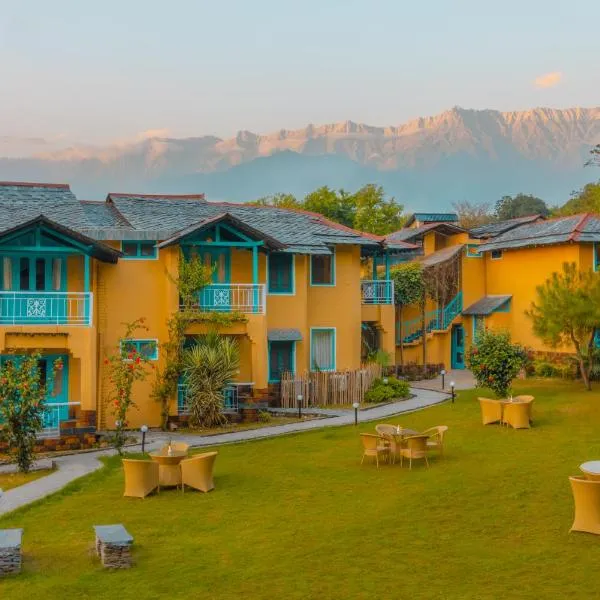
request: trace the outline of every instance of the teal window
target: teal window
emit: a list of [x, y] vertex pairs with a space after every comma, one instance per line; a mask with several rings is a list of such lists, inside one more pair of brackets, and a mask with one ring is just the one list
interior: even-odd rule
[[281, 378], [281, 374], [285, 372], [295, 372], [295, 341], [271, 341], [269, 344], [269, 382], [279, 382]]
[[127, 353], [137, 353], [143, 356], [148, 360], [158, 360], [158, 341], [155, 339], [127, 339], [121, 341], [122, 347]]
[[502, 251], [503, 250], [492, 250], [491, 253], [491, 259], [493, 260], [497, 260], [501, 259], [503, 254]]
[[154, 241], [123, 241], [122, 244], [121, 249], [124, 255], [122, 259], [132, 259], [143, 260], [156, 259], [158, 255], [158, 250]]
[[336, 332], [334, 328], [311, 328], [311, 369], [315, 371], [334, 371], [336, 368]]
[[0, 263], [1, 274], [1, 285], [3, 291], [35, 291], [39, 292], [66, 291], [66, 257], [38, 256], [3, 256]]
[[600, 268], [600, 244], [598, 244], [594, 243], [593, 247], [594, 257], [594, 271], [598, 271]]
[[328, 255], [311, 255], [311, 285], [315, 285], [331, 286], [335, 285], [335, 254]]
[[294, 255], [287, 253], [271, 253], [268, 258], [268, 292], [272, 294], [294, 294]]

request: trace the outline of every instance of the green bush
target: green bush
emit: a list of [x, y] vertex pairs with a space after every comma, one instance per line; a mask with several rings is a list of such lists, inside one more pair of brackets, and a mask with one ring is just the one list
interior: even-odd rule
[[512, 382], [522, 368], [526, 367], [528, 359], [526, 351], [522, 346], [512, 343], [509, 332], [495, 332], [487, 329], [478, 333], [474, 343], [467, 353], [467, 365], [473, 373], [479, 386], [490, 388], [499, 397], [506, 397]]
[[382, 379], [380, 378], [374, 381], [371, 387], [365, 394], [365, 401], [369, 403], [377, 403], [386, 402], [394, 399], [403, 398], [407, 398], [409, 395], [409, 386], [408, 382], [392, 377]]
[[262, 410], [258, 412], [258, 421], [260, 422], [267, 423], [271, 422], [272, 418], [270, 413], [267, 411]]
[[535, 364], [535, 375], [538, 377], [554, 377], [558, 375], [557, 369], [551, 364], [547, 362], [541, 362]]

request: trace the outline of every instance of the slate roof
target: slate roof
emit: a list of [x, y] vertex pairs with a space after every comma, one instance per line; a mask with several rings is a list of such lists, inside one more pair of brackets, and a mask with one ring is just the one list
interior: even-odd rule
[[302, 341], [302, 336], [301, 332], [297, 329], [291, 328], [277, 328], [275, 329], [269, 329], [267, 333], [267, 337], [268, 341]]
[[495, 222], [473, 228], [469, 232], [470, 237], [475, 238], [492, 238], [497, 236], [510, 230], [525, 224], [539, 221], [546, 219], [542, 215], [536, 214], [498, 222]]
[[420, 264], [425, 268], [432, 267], [445, 262], [454, 257], [461, 252], [464, 246], [462, 243], [444, 248], [438, 251], [432, 253], [420, 259]]
[[429, 231], [434, 230], [446, 235], [451, 235], [464, 232], [465, 230], [458, 226], [452, 223], [428, 223], [414, 228], [406, 227], [385, 236], [385, 240], [392, 243], [395, 242], [416, 240]]
[[426, 223], [437, 222], [458, 222], [458, 215], [455, 213], [428, 213], [420, 212], [411, 214], [405, 224], [406, 227], [410, 226], [413, 222], [417, 221]]
[[512, 298], [512, 295], [490, 295], [483, 297], [462, 311], [462, 315], [489, 315], [495, 311]]
[[573, 242], [600, 242], [600, 217], [588, 213], [536, 222], [520, 226], [496, 237], [478, 247], [479, 252], [485, 252], [493, 250], [512, 249], [535, 246], [557, 244]]

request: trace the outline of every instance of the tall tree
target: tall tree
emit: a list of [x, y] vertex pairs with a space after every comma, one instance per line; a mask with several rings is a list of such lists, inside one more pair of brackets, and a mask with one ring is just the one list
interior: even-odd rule
[[558, 216], [566, 216], [586, 212], [600, 213], [600, 182], [596, 183], [590, 183], [586, 185], [581, 189], [572, 193], [571, 198], [561, 207], [555, 211]]
[[453, 207], [459, 218], [459, 226], [467, 230], [490, 223], [495, 220], [490, 203], [473, 203], [465, 200], [453, 203]]
[[397, 203], [393, 197], [386, 198], [383, 187], [368, 183], [351, 196], [356, 208], [356, 212], [353, 227], [358, 230], [375, 234], [382, 235], [398, 230], [403, 226], [405, 219], [403, 216], [403, 206]]
[[554, 273], [544, 284], [537, 287], [537, 298], [525, 314], [533, 320], [533, 332], [552, 348], [568, 346], [574, 349], [582, 378], [587, 389], [591, 390], [590, 375], [594, 360], [594, 341], [596, 329], [600, 326], [600, 273], [592, 271], [580, 271], [575, 263], [564, 263], [562, 273]]
[[550, 212], [549, 208], [543, 200], [535, 196], [520, 193], [513, 197], [509, 196], [502, 197], [496, 204], [495, 209], [496, 216], [500, 221], [521, 217], [539, 214], [543, 216], [548, 216]]
[[302, 203], [296, 199], [296, 197], [291, 194], [283, 193], [278, 193], [273, 195], [263, 197], [249, 203], [250, 204], [260, 206], [271, 206], [281, 208], [302, 208]]
[[329, 219], [349, 227], [353, 227], [356, 215], [356, 204], [352, 196], [343, 190], [335, 191], [325, 185], [310, 193], [304, 198], [303, 205], [304, 209], [321, 214]]

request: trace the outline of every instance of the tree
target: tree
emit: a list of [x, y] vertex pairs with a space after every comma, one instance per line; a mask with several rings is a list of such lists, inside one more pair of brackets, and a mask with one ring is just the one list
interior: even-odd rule
[[594, 345], [595, 332], [600, 323], [600, 273], [592, 271], [580, 271], [575, 263], [564, 263], [562, 273], [555, 273], [543, 284], [537, 287], [537, 300], [531, 304], [530, 310], [525, 313], [533, 320], [533, 332], [551, 347], [570, 346], [574, 348], [581, 375], [587, 390], [591, 390], [590, 373], [593, 367], [595, 350]]
[[382, 235], [396, 231], [403, 226], [405, 219], [403, 216], [403, 206], [397, 203], [393, 197], [389, 198], [385, 198], [385, 193], [382, 186], [377, 186], [373, 184], [369, 184], [364, 186], [351, 196], [353, 202], [356, 208], [356, 213], [354, 219], [353, 228], [365, 232]]
[[600, 213], [600, 182], [595, 183], [590, 183], [586, 185], [581, 189], [572, 193], [570, 199], [560, 208], [555, 212], [559, 216], [567, 216], [587, 212]]
[[509, 332], [496, 332], [485, 329], [477, 334], [473, 344], [467, 354], [467, 366], [471, 369], [479, 387], [491, 388], [498, 397], [505, 398], [515, 377], [525, 366], [527, 362], [527, 354], [524, 348], [517, 344], [512, 344]]
[[296, 197], [291, 194], [282, 193], [278, 193], [273, 195], [263, 197], [248, 204], [262, 206], [271, 206], [281, 208], [302, 208], [302, 203], [296, 199]]
[[321, 214], [329, 219], [349, 227], [353, 227], [356, 214], [356, 207], [353, 197], [341, 189], [337, 192], [326, 186], [324, 186], [310, 193], [304, 198], [303, 205], [304, 209]]
[[[2, 433], [8, 443], [10, 452], [14, 454], [19, 470], [23, 472], [28, 472], [34, 460], [34, 451], [37, 435], [43, 428], [44, 423], [46, 388], [41, 379], [41, 370], [39, 366], [40, 353], [33, 353], [20, 360], [12, 359], [5, 360], [0, 370], [0, 420], [3, 424]], [[54, 371], [63, 369], [62, 361], [58, 360], [54, 364]]]
[[422, 266], [418, 263], [406, 263], [398, 265], [391, 270], [390, 276], [394, 284], [394, 298], [397, 314], [397, 321], [399, 325], [400, 351], [400, 364], [404, 365], [403, 346], [403, 342], [404, 334], [402, 330], [403, 320], [403, 307], [416, 303], [421, 301], [424, 293], [424, 286]]
[[236, 340], [212, 332], [197, 341], [199, 342], [185, 352], [183, 373], [186, 384], [186, 397], [190, 411], [190, 422], [193, 426], [210, 427], [215, 427], [223, 424], [226, 420], [222, 412], [224, 398], [223, 393], [225, 388], [234, 378], [239, 368], [240, 360], [239, 347]]
[[469, 230], [479, 226], [488, 224], [495, 220], [490, 203], [472, 203], [467, 200], [453, 203], [453, 207], [459, 218], [459, 226], [465, 229]]
[[536, 215], [548, 216], [550, 212], [549, 208], [543, 200], [535, 196], [520, 193], [513, 197], [509, 196], [504, 196], [496, 203], [495, 210], [496, 216], [498, 220], [502, 221], [525, 216]]
[[585, 164], [585, 166], [600, 166], [600, 144], [598, 144], [590, 150], [591, 157]]

